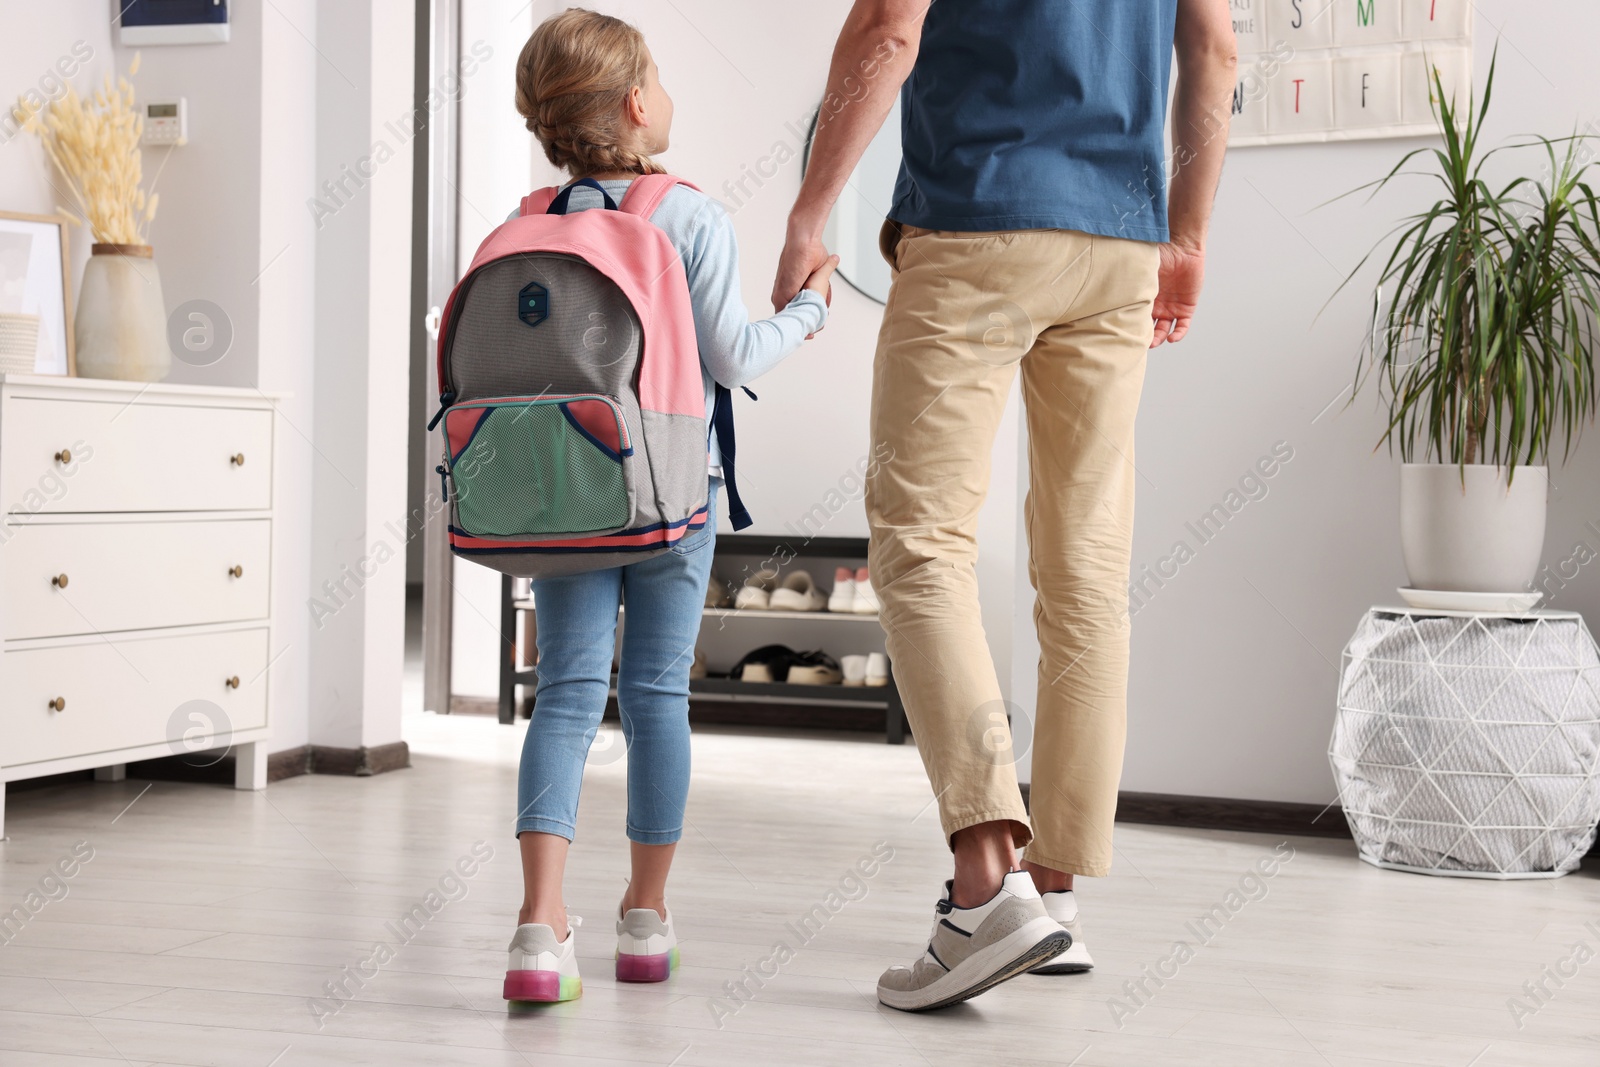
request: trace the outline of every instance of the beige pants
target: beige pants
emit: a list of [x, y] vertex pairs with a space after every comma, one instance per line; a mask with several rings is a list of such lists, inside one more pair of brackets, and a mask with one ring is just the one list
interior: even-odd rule
[[[1134, 498], [1134, 426], [1152, 329], [1151, 308], [1157, 287], [1157, 245], [1058, 230], [968, 234], [928, 231], [891, 222], [884, 227], [883, 250], [895, 272], [876, 355], [871, 417], [872, 444], [886, 456], [869, 481], [865, 502], [871, 531], [870, 562], [894, 673], [949, 836], [977, 823], [1009, 819], [1028, 860], [1056, 870], [1095, 877], [1107, 874], [1125, 738], [1129, 623], [1126, 611]], [[1028, 429], [1031, 486], [1025, 509], [1041, 656], [1032, 755], [1031, 832], [1019, 791], [1005, 707], [982, 625], [976, 574], [978, 513], [988, 491], [991, 450], [1012, 382], [1020, 366]]]

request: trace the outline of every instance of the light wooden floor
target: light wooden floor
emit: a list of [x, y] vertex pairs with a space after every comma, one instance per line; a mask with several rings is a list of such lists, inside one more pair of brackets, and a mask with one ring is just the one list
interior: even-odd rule
[[[1584, 941], [1600, 954], [1600, 877], [1584, 872], [1556, 882], [1496, 884], [1383, 873], [1356, 861], [1348, 843], [1294, 839], [1292, 860], [1204, 946], [1185, 924], [1219, 902], [1280, 840], [1263, 836], [1119, 827], [1117, 872], [1083, 891], [1093, 975], [1019, 979], [967, 1005], [924, 1017], [894, 1013], [875, 1004], [873, 982], [886, 964], [907, 961], [920, 949], [946, 862], [916, 751], [861, 738], [698, 731], [694, 790], [674, 898], [684, 967], [664, 986], [619, 987], [609, 975], [610, 916], [623, 886], [623, 762], [595, 765], [589, 775], [568, 894], [572, 911], [591, 920], [579, 933], [586, 995], [570, 1005], [508, 1012], [499, 988], [520, 885], [511, 824], [521, 726], [417, 714], [407, 720], [415, 768], [372, 779], [302, 777], [256, 795], [171, 783], [86, 783], [12, 795], [8, 843], [0, 846], [0, 911], [10, 910], [81, 839], [95, 856], [0, 954], [0, 1066], [160, 1063], [291, 1067], [302, 1064], [866, 1064], [1289, 1065], [1424, 1064], [1445, 1067], [1600, 1065], [1600, 958], [1585, 963], [1519, 1030], [1507, 1001]], [[411, 908], [481, 839], [494, 858], [320, 1030], [307, 1001], [396, 936], [386, 924]], [[719, 1029], [712, 1008], [744, 966], [760, 964], [796, 922], [882, 840], [895, 857]], [[1119, 1026], [1111, 1001], [1179, 941], [1195, 945], [1194, 955]]]

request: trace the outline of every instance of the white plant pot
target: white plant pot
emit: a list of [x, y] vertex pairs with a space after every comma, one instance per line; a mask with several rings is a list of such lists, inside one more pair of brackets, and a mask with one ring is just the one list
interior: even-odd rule
[[171, 359], [161, 281], [148, 246], [96, 244], [86, 265], [74, 323], [77, 374], [84, 377], [151, 382], [162, 381], [170, 371]]
[[1401, 470], [1401, 537], [1405, 564], [1412, 588], [1427, 590], [1506, 593], [1530, 589], [1541, 561], [1547, 516], [1548, 474], [1546, 467], [1518, 466], [1508, 486], [1505, 469], [1492, 465], [1467, 465], [1403, 464]]

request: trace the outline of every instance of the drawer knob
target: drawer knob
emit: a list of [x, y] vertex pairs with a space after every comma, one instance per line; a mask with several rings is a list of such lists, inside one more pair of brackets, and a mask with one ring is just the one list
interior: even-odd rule
[[51, 582], [52, 586], [63, 589], [68, 586], [68, 575], [64, 573], [51, 577]]
[[228, 573], [234, 578], [242, 578], [243, 572], [242, 565], [236, 565], [229, 568]]
[[240, 680], [238, 676], [232, 676], [225, 680], [226, 687], [230, 689], [238, 689], [240, 684]]
[[237, 453], [230, 457], [230, 463], [235, 466], [242, 467], [245, 463], [245, 457], [243, 453]]
[[55, 453], [55, 460], [62, 465], [70, 464], [72, 457], [70, 450], [64, 449]]
[[59, 696], [49, 701], [47, 706], [53, 710], [59, 712], [64, 711], [65, 705], [65, 699]]

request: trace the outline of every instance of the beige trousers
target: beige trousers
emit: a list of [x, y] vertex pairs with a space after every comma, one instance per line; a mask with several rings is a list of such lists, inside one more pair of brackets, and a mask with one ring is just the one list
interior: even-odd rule
[[[1090, 876], [1107, 875], [1125, 739], [1129, 624], [1127, 605], [1135, 482], [1133, 459], [1135, 418], [1143, 381], [1158, 274], [1157, 245], [1059, 230], [976, 233], [933, 232], [890, 222], [883, 228], [883, 251], [895, 273], [875, 360], [871, 421], [872, 445], [886, 457], [868, 481], [866, 504], [871, 534], [870, 563], [894, 673], [939, 806], [945, 836], [981, 822], [1009, 820], [1027, 859], [1055, 870]], [[992, 445], [1019, 366], [1029, 434], [1030, 491], [1024, 509], [1041, 658], [1032, 746], [1031, 827], [1019, 793], [1006, 709], [981, 622], [976, 574], [978, 517], [988, 490]]]

